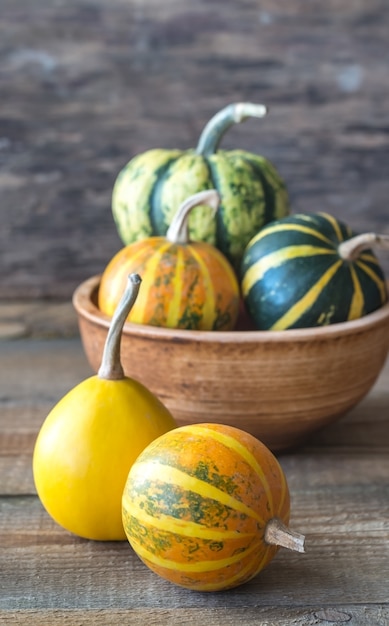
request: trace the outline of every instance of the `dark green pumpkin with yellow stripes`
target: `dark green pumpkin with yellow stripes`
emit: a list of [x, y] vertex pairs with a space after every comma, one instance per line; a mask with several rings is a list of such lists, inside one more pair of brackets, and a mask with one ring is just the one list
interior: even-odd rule
[[248, 103], [237, 103], [228, 106], [217, 113], [206, 125], [201, 135], [196, 149], [183, 150], [154, 149], [135, 156], [120, 172], [115, 182], [112, 197], [112, 210], [118, 233], [125, 245], [153, 235], [165, 235], [177, 208], [186, 198], [202, 190], [216, 188], [221, 196], [221, 202], [217, 215], [212, 215], [208, 207], [197, 207], [190, 216], [189, 233], [191, 241], [205, 241], [219, 248], [237, 269], [245, 246], [264, 224], [289, 214], [287, 193], [284, 183], [271, 163], [263, 157], [243, 150], [218, 150], [218, 146], [226, 130], [232, 125], [250, 117], [262, 117], [266, 112], [265, 106]]
[[258, 329], [269, 330], [282, 330], [294, 328], [315, 327], [356, 319], [376, 310], [386, 302], [388, 297], [383, 271], [370, 247], [385, 240], [385, 236], [380, 237], [371, 233], [356, 236], [347, 225], [325, 213], [312, 214], [298, 214], [274, 221], [263, 228], [249, 243], [244, 253], [241, 267], [242, 293], [249, 313]]

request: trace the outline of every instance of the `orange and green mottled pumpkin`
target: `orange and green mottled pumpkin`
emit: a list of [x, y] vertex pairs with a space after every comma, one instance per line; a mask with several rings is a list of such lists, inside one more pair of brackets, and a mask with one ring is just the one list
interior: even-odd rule
[[142, 285], [135, 303], [128, 317], [129, 322], [165, 327], [198, 330], [232, 330], [236, 323], [239, 310], [239, 286], [234, 270], [222, 253], [213, 246], [204, 242], [190, 242], [188, 238], [188, 227], [187, 222], [189, 214], [194, 207], [204, 202], [216, 210], [219, 202], [219, 196], [215, 190], [209, 190], [190, 197], [179, 209], [165, 237], [152, 237], [133, 243], [120, 250], [108, 264], [101, 278], [98, 297], [98, 305], [103, 314], [112, 315], [122, 294], [129, 273], [138, 273], [142, 279]]
[[205, 423], [180, 427], [153, 441], [140, 455], [130, 471], [122, 497], [123, 523], [129, 542], [142, 561], [154, 572], [177, 585], [200, 591], [218, 591], [238, 586], [256, 576], [274, 557], [280, 545], [302, 552], [304, 537], [287, 530], [290, 510], [290, 499], [286, 478], [277, 460], [264, 444], [246, 432], [231, 426]]

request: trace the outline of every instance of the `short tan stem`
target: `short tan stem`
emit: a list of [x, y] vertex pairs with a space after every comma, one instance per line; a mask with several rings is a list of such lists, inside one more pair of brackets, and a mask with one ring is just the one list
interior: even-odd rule
[[304, 546], [305, 542], [305, 536], [290, 530], [279, 518], [273, 518], [267, 523], [264, 538], [265, 542], [269, 544], [286, 548], [301, 553], [305, 552]]
[[220, 199], [218, 192], [214, 189], [204, 190], [191, 196], [180, 205], [170, 225], [166, 234], [166, 239], [172, 243], [183, 244], [189, 243], [189, 227], [188, 222], [190, 213], [193, 208], [200, 205], [209, 205], [215, 214], [219, 205]]
[[345, 260], [352, 261], [357, 259], [363, 251], [373, 247], [389, 249], [389, 235], [380, 235], [373, 233], [364, 233], [353, 237], [340, 243], [338, 247], [338, 252], [340, 257]]
[[121, 364], [120, 355], [120, 348], [122, 331], [126, 319], [137, 297], [142, 278], [137, 274], [131, 274], [128, 278], [126, 287], [121, 299], [118, 304], [111, 321], [104, 348], [101, 365], [98, 371], [98, 377], [103, 379], [112, 380], [119, 380], [124, 378], [124, 372]]

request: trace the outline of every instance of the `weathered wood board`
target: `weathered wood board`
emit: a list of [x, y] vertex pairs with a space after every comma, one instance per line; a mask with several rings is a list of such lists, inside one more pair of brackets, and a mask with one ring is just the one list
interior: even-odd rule
[[[0, 299], [41, 297], [68, 299], [78, 283], [101, 270], [121, 244], [112, 219], [110, 204], [112, 186], [120, 169], [133, 155], [153, 147], [193, 147], [205, 123], [220, 107], [240, 99], [266, 103], [271, 111], [264, 121], [250, 120], [230, 131], [222, 147], [242, 147], [272, 159], [287, 183], [293, 211], [331, 211], [357, 229], [389, 232], [388, 195], [389, 111], [388, 62], [389, 4], [384, 0], [331, 0], [324, 3], [295, 0], [236, 0], [167, 0], [163, 3], [156, 0], [0, 0], [0, 80], [1, 98], [0, 131]], [[388, 254], [382, 256], [382, 264], [389, 271]]]
[[292, 502], [291, 527], [306, 534], [306, 553], [301, 556], [281, 550], [267, 569], [249, 583], [229, 592], [204, 594], [181, 589], [159, 578], [144, 566], [126, 542], [110, 543], [87, 541], [67, 533], [51, 520], [37, 499], [32, 476], [32, 451], [39, 428], [52, 406], [71, 388], [91, 373], [78, 338], [68, 339], [24, 339], [0, 343], [0, 623], [39, 625], [122, 625], [201, 626], [269, 625], [276, 626], [329, 626], [333, 624], [356, 626], [386, 626], [389, 621], [388, 581], [389, 577], [388, 505], [389, 447], [388, 413], [389, 399], [389, 361], [371, 393], [348, 416], [314, 436], [306, 446], [278, 456], [288, 480]]

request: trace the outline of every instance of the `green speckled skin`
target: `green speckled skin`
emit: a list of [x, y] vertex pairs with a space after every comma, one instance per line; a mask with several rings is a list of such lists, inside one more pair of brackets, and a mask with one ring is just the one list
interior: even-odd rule
[[189, 222], [190, 237], [194, 241], [206, 241], [218, 247], [237, 269], [245, 248], [250, 239], [268, 222], [280, 218], [289, 213], [287, 192], [283, 182], [273, 166], [264, 158], [241, 150], [227, 151], [220, 150], [206, 157], [191, 150], [184, 151], [155, 149], [138, 155], [127, 164], [120, 173], [114, 185], [112, 201], [112, 209], [118, 232], [124, 244], [154, 235], [165, 235], [172, 218], [181, 203], [190, 196], [202, 190], [216, 188], [221, 196], [221, 204], [215, 216], [208, 206], [198, 206], [192, 212]]

